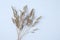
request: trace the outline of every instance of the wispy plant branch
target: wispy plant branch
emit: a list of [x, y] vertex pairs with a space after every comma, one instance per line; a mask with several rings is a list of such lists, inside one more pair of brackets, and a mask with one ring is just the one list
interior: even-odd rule
[[[17, 28], [18, 40], [21, 40], [22, 37], [26, 34], [30, 32], [26, 32], [27, 31], [28, 31], [26, 28], [28, 28], [29, 30], [39, 22], [39, 19], [41, 19], [41, 16], [40, 16], [37, 19], [35, 19], [35, 16], [34, 13], [36, 12], [34, 11], [34, 7], [29, 14], [26, 15], [28, 8], [27, 5], [23, 7], [23, 10], [19, 10], [20, 13], [21, 13], [19, 16], [17, 10], [15, 8], [12, 7], [12, 10], [13, 10], [13, 18], [12, 18], [12, 22], [16, 25]], [[37, 29], [33, 29], [33, 31], [36, 31]], [[22, 29], [26, 29], [26, 31]], [[24, 34], [21, 33], [24, 32]], [[36, 21], [33, 21], [36, 20]], [[24, 31], [25, 31], [25, 32]]]

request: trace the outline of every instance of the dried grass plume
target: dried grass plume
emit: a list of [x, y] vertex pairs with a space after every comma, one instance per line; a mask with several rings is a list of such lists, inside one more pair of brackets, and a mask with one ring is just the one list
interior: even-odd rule
[[[26, 15], [28, 8], [26, 4], [23, 8], [23, 12], [22, 10], [19, 10], [20, 14], [21, 15], [18, 15], [18, 11], [14, 8], [12, 6], [13, 14], [12, 21], [16, 26], [18, 35], [18, 39], [16, 40], [21, 40], [24, 35], [25, 35], [26, 31], [25, 31], [23, 35], [22, 32], [23, 31], [25, 30], [23, 30], [25, 27], [26, 25], [28, 28], [32, 28], [33, 27], [38, 23], [41, 18], [41, 16], [39, 16], [39, 17], [35, 19], [35, 15], [34, 12], [35, 14], [34, 8], [30, 11], [31, 12]], [[37, 30], [36, 28], [34, 31]], [[34, 22], [34, 20], [35, 20], [35, 21]]]

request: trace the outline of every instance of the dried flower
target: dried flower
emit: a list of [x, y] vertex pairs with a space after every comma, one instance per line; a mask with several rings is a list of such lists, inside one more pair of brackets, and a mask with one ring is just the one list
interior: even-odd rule
[[[33, 8], [30, 13], [28, 15], [24, 15], [27, 13], [27, 8], [28, 10], [27, 6], [27, 5], [23, 7], [23, 12], [21, 9], [20, 12], [21, 14], [19, 16], [17, 11], [15, 11], [17, 10], [12, 7], [13, 12], [14, 16], [13, 14], [14, 17], [12, 19], [13, 23], [16, 25], [18, 32], [18, 40], [21, 40], [22, 35], [21, 37], [22, 32], [26, 25], [28, 28], [28, 26], [32, 26], [33, 27], [37, 22], [38, 24], [38, 22], [41, 17], [41, 16], [37, 18], [35, 22], [34, 21], [35, 16], [34, 15], [35, 12]], [[32, 31], [38, 30], [36, 29]], [[34, 22], [34, 23], [33, 24], [33, 22]]]

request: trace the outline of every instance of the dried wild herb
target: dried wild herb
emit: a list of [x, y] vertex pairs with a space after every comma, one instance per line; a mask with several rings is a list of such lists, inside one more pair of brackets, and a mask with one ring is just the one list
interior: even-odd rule
[[[13, 15], [12, 22], [16, 25], [17, 29], [18, 36], [18, 40], [22, 40], [20, 39], [24, 36], [22, 35], [25, 35], [26, 32], [24, 32], [24, 34], [21, 33], [24, 31], [26, 30], [22, 30], [27, 26], [29, 28], [33, 27], [34, 26], [38, 23], [40, 18], [41, 18], [41, 16], [36, 19], [35, 18], [35, 15], [34, 14], [35, 12], [33, 8], [30, 13], [26, 15], [28, 7], [27, 9], [27, 5], [23, 7], [23, 12], [21, 9], [20, 12], [21, 14], [19, 16], [17, 10], [12, 7], [13, 13]], [[38, 30], [36, 29], [32, 30], [34, 31]], [[35, 22], [34, 19], [36, 20]], [[28, 30], [27, 29], [27, 31], [28, 31]]]

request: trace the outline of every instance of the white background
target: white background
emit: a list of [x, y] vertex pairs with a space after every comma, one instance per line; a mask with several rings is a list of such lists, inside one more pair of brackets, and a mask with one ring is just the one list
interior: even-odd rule
[[30, 33], [23, 37], [22, 40], [60, 40], [60, 0], [0, 0], [0, 40], [17, 40], [17, 34], [15, 25], [13, 24], [11, 19], [13, 14], [12, 11], [11, 6], [14, 6], [17, 10], [18, 8], [18, 10], [23, 8], [24, 5], [28, 5], [29, 10], [32, 10], [30, 9], [35, 8], [35, 12], [36, 16], [37, 17], [41, 15], [42, 17], [42, 19], [41, 19], [39, 24], [36, 26], [39, 26], [40, 31], [39, 29], [36, 33], [31, 34], [33, 33]]

